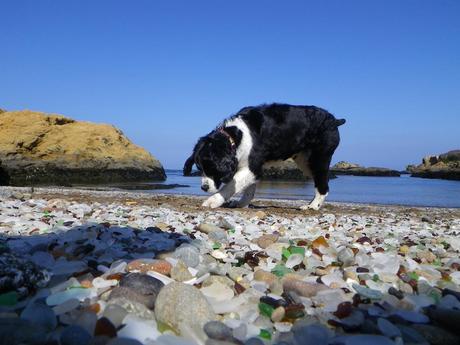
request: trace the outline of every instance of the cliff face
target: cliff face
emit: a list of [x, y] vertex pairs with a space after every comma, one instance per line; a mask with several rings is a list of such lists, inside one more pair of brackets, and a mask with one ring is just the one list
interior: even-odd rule
[[150, 180], [165, 180], [165, 172], [160, 162], [144, 149], [135, 145], [118, 129], [110, 125], [81, 122], [59, 115], [54, 115], [25, 110], [0, 113], [0, 184], [21, 185], [46, 184], [65, 185], [76, 183], [105, 183]]
[[418, 165], [408, 165], [407, 170], [412, 174], [410, 175], [416, 177], [429, 178], [436, 178], [454, 180], [460, 180], [460, 150], [454, 150], [438, 155], [431, 155], [427, 156], [422, 159], [422, 164]]

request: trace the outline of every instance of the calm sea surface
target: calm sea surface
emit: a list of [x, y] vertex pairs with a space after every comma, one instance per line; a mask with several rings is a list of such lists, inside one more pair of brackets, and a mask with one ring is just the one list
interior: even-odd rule
[[[453, 207], [460, 208], [460, 181], [415, 178], [408, 175], [403, 175], [399, 177], [378, 177], [340, 176], [330, 181], [330, 192], [327, 200], [332, 201], [364, 203], [387, 204], [418, 206]], [[259, 183], [255, 197], [265, 198], [288, 199], [297, 199], [308, 200], [312, 198], [314, 194], [313, 182], [283, 181], [265, 181]], [[180, 170], [166, 170], [167, 179], [163, 184], [176, 184], [189, 185], [189, 187], [180, 187], [172, 189], [164, 189], [147, 191], [153, 193], [187, 194], [198, 195], [206, 195], [200, 188], [200, 177], [183, 177]]]

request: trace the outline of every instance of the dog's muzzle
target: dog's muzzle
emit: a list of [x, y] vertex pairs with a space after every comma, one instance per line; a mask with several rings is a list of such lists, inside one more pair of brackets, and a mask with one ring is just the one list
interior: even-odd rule
[[217, 190], [215, 186], [214, 180], [208, 177], [204, 176], [203, 175], [201, 182], [201, 188], [204, 192], [213, 193], [217, 192]]

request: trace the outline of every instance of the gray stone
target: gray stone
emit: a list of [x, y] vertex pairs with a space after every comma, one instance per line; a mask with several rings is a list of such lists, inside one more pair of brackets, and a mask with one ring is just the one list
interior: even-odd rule
[[55, 329], [57, 325], [57, 320], [56, 316], [54, 312], [50, 307], [46, 305], [41, 303], [36, 302], [28, 305], [22, 312], [20, 316], [23, 320], [28, 320], [35, 325], [40, 327], [46, 331], [51, 331]]
[[115, 287], [111, 292], [109, 297], [109, 301], [115, 299], [122, 298], [145, 305], [147, 308], [152, 309], [154, 308], [155, 300], [156, 299], [149, 295], [143, 295], [136, 292], [135, 290], [123, 287]]
[[117, 328], [121, 325], [124, 318], [128, 313], [124, 308], [116, 304], [108, 304], [104, 310], [103, 315], [105, 317]]
[[377, 290], [372, 289], [362, 286], [358, 284], [352, 284], [353, 288], [355, 289], [357, 293], [366, 298], [373, 299], [380, 299], [383, 297], [383, 293]]
[[92, 335], [94, 334], [95, 326], [96, 328], [97, 317], [96, 313], [95, 313], [91, 311], [83, 311], [78, 317], [76, 320], [74, 325], [79, 326], [86, 330], [88, 334]]
[[414, 328], [407, 326], [399, 324], [395, 325], [400, 329], [402, 337], [404, 343], [410, 343], [425, 344], [429, 344], [426, 339], [422, 336], [420, 332], [416, 331]]
[[208, 336], [209, 338], [219, 340], [229, 340], [233, 338], [232, 331], [232, 329], [223, 323], [219, 321], [209, 321], [211, 322], [207, 322], [204, 326], [204, 331]]
[[171, 278], [177, 281], [182, 282], [189, 280], [193, 278], [192, 274], [189, 272], [188, 268], [182, 260], [178, 260], [178, 261], [175, 266], [172, 267], [171, 272]]
[[318, 324], [312, 324], [310, 325], [304, 326], [293, 330], [294, 336], [295, 341], [299, 344], [306, 345], [326, 345], [329, 343], [330, 333], [326, 327], [322, 325]]
[[143, 304], [123, 297], [115, 297], [117, 298], [113, 298], [109, 299], [108, 303], [110, 304], [114, 304], [119, 306], [126, 310], [128, 312], [145, 319], [153, 319], [155, 318], [155, 314]]
[[120, 286], [113, 289], [110, 295], [109, 300], [120, 298], [124, 298], [145, 305], [148, 309], [153, 309], [157, 297], [159, 292], [164, 285], [160, 280], [145, 274], [135, 273], [130, 273], [121, 280], [119, 284]]
[[401, 331], [394, 325], [389, 321], [383, 318], [379, 318], [377, 321], [377, 325], [380, 332], [384, 335], [391, 338], [400, 337], [401, 335]]
[[175, 250], [173, 254], [174, 258], [182, 260], [188, 267], [197, 267], [200, 261], [200, 255], [199, 250], [195, 247], [191, 245], [187, 244], [183, 244]]
[[405, 310], [399, 310], [393, 313], [393, 315], [397, 317], [401, 318], [406, 321], [408, 321], [414, 323], [427, 323], [431, 320], [425, 315], [417, 312]]
[[228, 242], [227, 235], [227, 233], [223, 230], [218, 230], [210, 232], [208, 236], [210, 241], [221, 243], [225, 243]]
[[158, 295], [155, 305], [155, 313], [157, 320], [168, 325], [177, 331], [182, 323], [192, 326], [198, 326], [201, 330], [208, 321], [216, 320], [216, 315], [207, 301], [200, 291], [195, 287], [185, 284], [177, 282], [173, 282], [163, 288]]
[[62, 331], [60, 339], [61, 345], [87, 345], [91, 341], [92, 337], [85, 329], [79, 326], [75, 325], [71, 325]]
[[200, 223], [197, 228], [200, 231], [209, 235], [211, 233], [217, 231], [223, 231], [221, 230], [223, 229], [218, 226], [212, 224], [206, 223]]
[[161, 281], [155, 278], [145, 274], [137, 273], [130, 273], [121, 279], [119, 285], [123, 287], [129, 288], [134, 290], [138, 293], [144, 295], [151, 295], [156, 297], [161, 289], [164, 285]]
[[354, 262], [355, 260], [353, 251], [349, 248], [343, 248], [343, 249], [339, 251], [337, 257], [338, 261], [343, 263], [345, 267], [354, 264]]

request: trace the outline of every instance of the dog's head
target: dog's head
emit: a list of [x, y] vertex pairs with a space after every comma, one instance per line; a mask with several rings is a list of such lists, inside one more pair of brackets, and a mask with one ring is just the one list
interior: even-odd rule
[[187, 160], [184, 166], [183, 172], [184, 176], [190, 176], [194, 163], [202, 175], [201, 189], [207, 192], [214, 193], [219, 189], [221, 185], [230, 182], [236, 172], [238, 164], [236, 154], [235, 143], [230, 140], [228, 136], [220, 131], [215, 131], [199, 139], [195, 146], [192, 154]]

